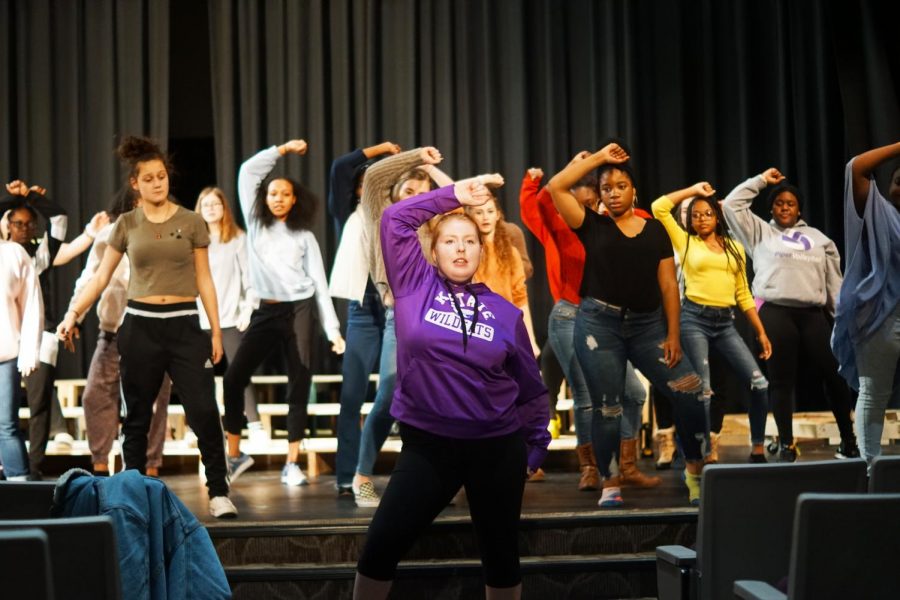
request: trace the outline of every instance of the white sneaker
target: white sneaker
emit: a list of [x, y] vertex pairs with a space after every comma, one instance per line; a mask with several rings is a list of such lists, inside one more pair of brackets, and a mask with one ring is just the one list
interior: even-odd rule
[[291, 486], [300, 486], [309, 484], [307, 478], [297, 463], [287, 463], [283, 468], [281, 476], [281, 483]]
[[227, 496], [217, 496], [210, 499], [209, 506], [209, 510], [211, 515], [216, 518], [235, 518], [238, 516], [238, 512], [235, 506]]
[[58, 450], [71, 450], [75, 440], [74, 440], [73, 436], [66, 432], [61, 432], [54, 436], [53, 440], [56, 445]]
[[271, 440], [269, 433], [264, 428], [263, 429], [260, 422], [258, 427], [254, 427], [255, 423], [251, 423], [248, 429], [249, 429], [248, 440], [250, 444], [257, 446], [266, 446]]

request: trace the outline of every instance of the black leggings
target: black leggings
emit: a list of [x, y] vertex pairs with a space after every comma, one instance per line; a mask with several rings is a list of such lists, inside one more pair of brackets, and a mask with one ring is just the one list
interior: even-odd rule
[[526, 470], [526, 445], [521, 431], [500, 437], [466, 440], [446, 438], [400, 423], [402, 450], [378, 508], [370, 524], [364, 548], [357, 567], [359, 573], [372, 579], [383, 581], [393, 580], [397, 565], [414, 543], [452, 499], [462, 485], [465, 489], [483, 566], [486, 585], [499, 588], [513, 587], [521, 582], [518, 543], [519, 522]]
[[830, 346], [831, 326], [822, 307], [794, 308], [766, 302], [758, 312], [772, 345], [773, 353], [767, 363], [770, 395], [775, 419], [781, 443], [788, 444], [793, 442], [792, 423], [798, 367], [798, 359], [801, 354], [814, 372], [824, 383], [842, 439], [847, 440], [853, 439], [853, 430], [850, 417], [851, 399], [849, 390], [844, 380], [838, 373], [838, 366]]
[[288, 441], [295, 442], [304, 438], [308, 419], [307, 410], [312, 373], [310, 367], [314, 298], [310, 298], [293, 302], [263, 303], [253, 312], [250, 323], [234, 356], [229, 356], [229, 365], [223, 379], [226, 432], [240, 436], [244, 421], [244, 391], [250, 383], [252, 374], [273, 350], [283, 348], [288, 360], [288, 385], [287, 389], [288, 413], [287, 417]]

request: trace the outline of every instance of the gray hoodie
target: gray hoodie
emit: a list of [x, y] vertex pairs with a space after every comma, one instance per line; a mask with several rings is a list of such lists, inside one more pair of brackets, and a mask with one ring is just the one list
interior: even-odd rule
[[801, 219], [791, 228], [783, 229], [774, 220], [767, 223], [751, 211], [752, 200], [768, 185], [760, 174], [737, 186], [724, 200], [723, 209], [726, 221], [734, 236], [743, 244], [752, 260], [755, 275], [752, 285], [753, 297], [781, 305], [795, 307], [824, 306], [833, 317], [842, 278], [839, 253], [834, 242], [819, 230], [809, 226]]

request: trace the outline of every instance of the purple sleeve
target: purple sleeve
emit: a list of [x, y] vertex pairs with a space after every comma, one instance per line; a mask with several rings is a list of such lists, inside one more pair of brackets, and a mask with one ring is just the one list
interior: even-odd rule
[[425, 260], [417, 234], [418, 228], [432, 217], [458, 208], [460, 204], [455, 197], [452, 185], [404, 200], [389, 207], [385, 210], [381, 220], [380, 229], [381, 242], [388, 282], [395, 297], [401, 297], [415, 291], [433, 272], [434, 268]]
[[516, 353], [510, 357], [509, 367], [511, 374], [519, 384], [519, 395], [516, 401], [521, 424], [526, 436], [526, 442], [528, 446], [528, 466], [533, 471], [540, 467], [546, 456], [551, 437], [547, 427], [549, 422], [548, 401], [548, 392], [543, 382], [521, 314], [517, 318], [515, 333], [516, 337]]

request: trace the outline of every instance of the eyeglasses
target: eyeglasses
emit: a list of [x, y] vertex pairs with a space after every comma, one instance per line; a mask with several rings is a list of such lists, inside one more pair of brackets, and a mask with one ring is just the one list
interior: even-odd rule
[[711, 219], [715, 217], [715, 213], [711, 210], [708, 210], [704, 212], [692, 212], [690, 217], [694, 220], [699, 220], [703, 218]]
[[28, 221], [12, 220], [8, 222], [11, 227], [18, 229], [32, 229], [36, 226], [33, 221]]

